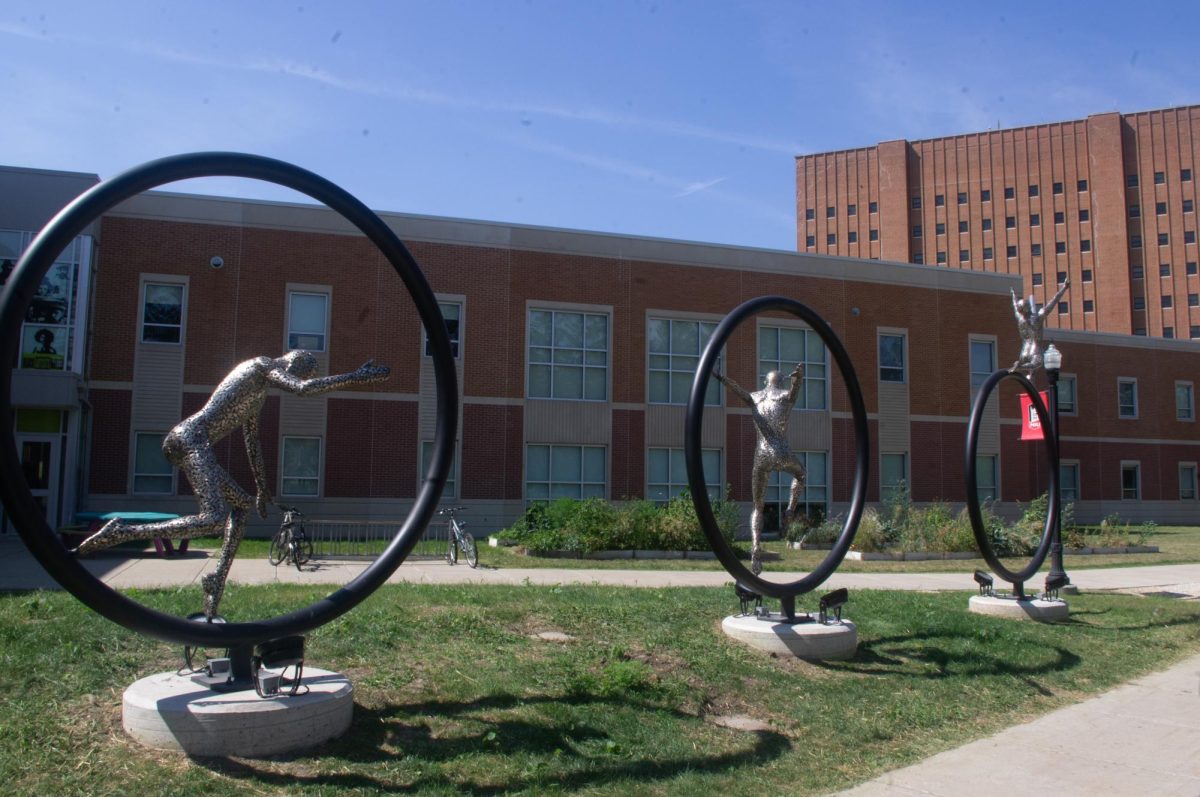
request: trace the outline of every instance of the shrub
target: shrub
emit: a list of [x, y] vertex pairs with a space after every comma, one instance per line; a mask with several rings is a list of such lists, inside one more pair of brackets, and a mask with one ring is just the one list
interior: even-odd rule
[[863, 513], [851, 547], [852, 550], [863, 552], [879, 552], [888, 547], [887, 535], [879, 512], [872, 508], [867, 508]]

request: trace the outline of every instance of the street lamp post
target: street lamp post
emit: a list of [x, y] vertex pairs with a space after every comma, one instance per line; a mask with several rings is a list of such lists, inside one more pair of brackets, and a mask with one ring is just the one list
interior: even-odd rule
[[[1056, 446], [1060, 446], [1058, 391], [1058, 381], [1062, 363], [1062, 354], [1052, 342], [1046, 349], [1043, 356], [1043, 362], [1050, 388], [1050, 413], [1051, 427], [1050, 431]], [[1051, 568], [1046, 580], [1047, 591], [1056, 590], [1071, 583], [1064, 569], [1061, 521], [1061, 493], [1057, 502], [1059, 509], [1054, 520], [1053, 536], [1050, 552]]]

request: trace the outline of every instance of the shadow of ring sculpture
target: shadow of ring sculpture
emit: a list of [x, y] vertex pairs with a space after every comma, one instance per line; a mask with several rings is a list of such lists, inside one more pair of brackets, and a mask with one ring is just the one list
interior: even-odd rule
[[[0, 295], [0, 355], [9, 366], [0, 368], [0, 498], [29, 551], [57, 582], [97, 613], [133, 631], [189, 646], [230, 649], [232, 676], [249, 686], [253, 646], [306, 633], [344, 614], [371, 595], [395, 571], [413, 549], [435, 511], [449, 472], [457, 420], [457, 380], [446, 326], [433, 293], [417, 263], [393, 231], [363, 203], [333, 183], [300, 167], [278, 160], [241, 153], [211, 152], [179, 155], [148, 162], [98, 184], [74, 200], [48, 223], [25, 252]], [[125, 200], [161, 185], [198, 177], [237, 177], [266, 181], [298, 191], [322, 203], [346, 219], [381, 251], [403, 282], [424, 326], [433, 360], [436, 389], [436, 426], [432, 457], [421, 488], [408, 515], [383, 553], [356, 578], [315, 603], [274, 618], [249, 622], [201, 622], [156, 611], [113, 590], [83, 567], [48, 525], [25, 480], [15, 444], [11, 385], [22, 321], [42, 279], [59, 253], [91, 223]]]
[[1036, 619], [1056, 619], [1065, 615], [1066, 603], [1029, 598], [1024, 591], [1024, 585], [1043, 565], [1051, 546], [1060, 504], [1059, 481], [1059, 452], [1055, 434], [1045, 434], [1043, 441], [1049, 480], [1047, 515], [1042, 535], [1038, 546], [1025, 566], [1015, 571], [1005, 566], [996, 553], [984, 523], [978, 493], [977, 456], [980, 432], [988, 399], [1002, 381], [1012, 379], [1029, 396], [1043, 430], [1053, 430], [1050, 413], [1032, 382], [1023, 373], [1002, 369], [992, 373], [982, 384], [976, 396], [969, 421], [965, 454], [965, 485], [967, 510], [980, 554], [994, 573], [1013, 586], [1012, 597], [1007, 599], [995, 595], [991, 588], [992, 580], [986, 573], [976, 572], [976, 579], [982, 595], [971, 598], [971, 608], [978, 613], [1014, 616], [1027, 616]]
[[[782, 296], [765, 296], [745, 301], [726, 316], [713, 333], [698, 363], [686, 411], [685, 456], [690, 492], [700, 525], [719, 561], [735, 580], [735, 589], [744, 606], [749, 602], [760, 603], [763, 595], [780, 600], [780, 614], [763, 611], [760, 604], [752, 615], [727, 618], [723, 627], [729, 635], [755, 647], [808, 659], [852, 657], [856, 643], [853, 624], [841, 621], [840, 608], [847, 598], [846, 590], [837, 590], [821, 598], [819, 618], [796, 615], [795, 600], [822, 585], [843, 561], [856, 534], [864, 507], [869, 470], [869, 430], [862, 392], [852, 363], [840, 339], [820, 315], [804, 304]], [[845, 383], [851, 410], [855, 441], [855, 470], [850, 502], [844, 525], [830, 551], [814, 570], [796, 581], [783, 583], [764, 579], [745, 566], [722, 535], [709, 501], [702, 461], [702, 431], [705, 394], [718, 357], [736, 328], [749, 318], [770, 311], [781, 311], [794, 316], [816, 332], [832, 355]], [[834, 639], [846, 630], [850, 638]], [[837, 623], [827, 622], [836, 613]]]

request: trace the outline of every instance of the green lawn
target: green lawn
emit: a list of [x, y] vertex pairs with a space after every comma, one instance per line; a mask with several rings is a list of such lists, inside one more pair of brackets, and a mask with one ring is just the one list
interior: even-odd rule
[[[120, 726], [120, 691], [139, 676], [180, 666], [178, 648], [133, 635], [96, 616], [64, 592], [0, 595], [0, 782], [8, 794], [169, 795], [298, 794], [304, 795], [425, 794], [823, 794], [977, 738], [1200, 651], [1200, 623], [1196, 603], [1115, 595], [1072, 596], [1072, 620], [1057, 627], [981, 617], [966, 612], [967, 594], [853, 592], [846, 614], [858, 624], [861, 643], [855, 660], [816, 666], [765, 656], [725, 639], [718, 622], [736, 605], [730, 590], [389, 585], [348, 615], [310, 636], [309, 663], [350, 674], [356, 689], [356, 718], [348, 736], [310, 753], [268, 761], [190, 758], [146, 751], [125, 737]], [[224, 606], [234, 620], [272, 616], [325, 594], [298, 586], [242, 587], [230, 585]], [[137, 593], [137, 599], [178, 615], [194, 609], [198, 588]], [[732, 731], [713, 722], [722, 715], [746, 716], [767, 723], [768, 731]], [[567, 643], [541, 641], [535, 634], [553, 629], [574, 637]]]

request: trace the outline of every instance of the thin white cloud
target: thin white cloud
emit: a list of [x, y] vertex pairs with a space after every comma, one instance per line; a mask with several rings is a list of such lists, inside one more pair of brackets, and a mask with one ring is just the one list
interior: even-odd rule
[[693, 182], [677, 193], [673, 195], [673, 198], [680, 198], [684, 197], [707, 190], [725, 181], [727, 177], [721, 177], [708, 180]]

